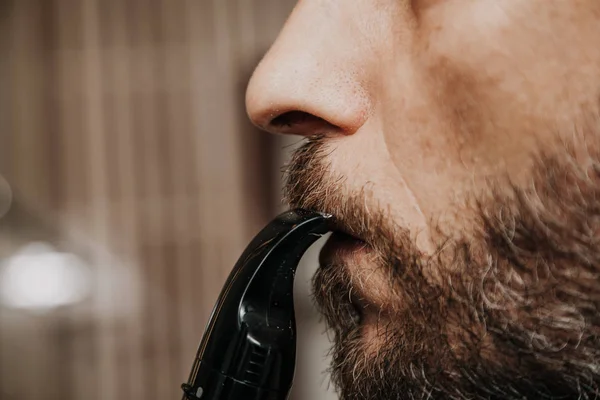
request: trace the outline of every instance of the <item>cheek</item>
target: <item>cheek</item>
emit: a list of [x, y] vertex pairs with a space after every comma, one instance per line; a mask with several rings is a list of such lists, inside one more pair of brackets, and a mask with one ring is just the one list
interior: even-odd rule
[[383, 131], [385, 143], [393, 161], [407, 181], [423, 208], [434, 213], [445, 208], [457, 192], [469, 191], [467, 184], [476, 166], [478, 174], [483, 168], [496, 164], [501, 155], [490, 157], [490, 148], [499, 154], [498, 143], [510, 129], [502, 126], [505, 122], [501, 116], [495, 114], [503, 100], [498, 92], [499, 79], [512, 67], [505, 65], [494, 73], [485, 70], [484, 66], [498, 63], [492, 59], [500, 53], [482, 43], [482, 36], [473, 32], [485, 29], [472, 23], [487, 24], [488, 31], [502, 31], [509, 24], [502, 15], [489, 15], [481, 22], [482, 9], [490, 6], [489, 2], [449, 1], [416, 2], [420, 4], [420, 20], [410, 60], [395, 64], [394, 69], [386, 72], [388, 86], [382, 104]]
[[432, 86], [445, 89], [449, 101], [462, 102], [469, 111], [474, 111], [469, 102], [495, 124], [513, 129], [501, 117], [507, 117], [518, 122], [527, 117], [555, 122], [557, 110], [572, 114], [572, 108], [588, 101], [596, 101], [600, 61], [600, 49], [597, 45], [597, 38], [600, 34], [599, 14], [593, 12], [600, 3], [591, 0], [576, 2], [550, 2], [538, 0], [470, 1], [455, 0], [446, 2], [434, 8], [422, 18], [416, 53], [422, 68], [427, 68]]
[[490, 175], [507, 171], [513, 176], [527, 167], [531, 153], [575, 119], [583, 104], [596, 102], [600, 74], [596, 70], [600, 60], [599, 51], [594, 43], [598, 33], [598, 24], [570, 2], [542, 4], [537, 1], [506, 0], [502, 2], [455, 0], [437, 4], [422, 15], [415, 53], [417, 70], [421, 71], [430, 103], [442, 127], [434, 138], [449, 143], [457, 149], [457, 158], [476, 175]]
[[582, 64], [600, 65], [585, 55], [597, 52], [592, 32], [598, 24], [569, 14], [569, 1], [563, 10], [538, 1], [507, 0], [500, 3], [490, 0], [449, 0], [431, 3], [420, 15], [419, 26], [410, 59], [394, 59], [394, 65], [384, 71], [386, 82], [380, 107], [381, 129], [387, 153], [427, 218], [436, 218], [476, 191], [485, 190], [486, 183], [509, 175], [517, 184], [525, 181], [532, 162], [531, 153], [536, 151], [563, 127], [573, 122], [579, 105], [595, 98], [597, 77], [583, 74]]
[[429, 95], [437, 107], [451, 140], [471, 151], [489, 141], [494, 141], [494, 147], [498, 146], [498, 140], [504, 138], [509, 139], [503, 131], [515, 131], [516, 125], [522, 123], [531, 112], [525, 109], [534, 102], [531, 97], [538, 92], [531, 77], [533, 63], [530, 57], [534, 53], [526, 42], [531, 39], [522, 32], [515, 32], [519, 22], [510, 18], [505, 11], [506, 6], [493, 6], [486, 0], [477, 2], [461, 1], [449, 1], [430, 11], [422, 21], [420, 41], [417, 45], [417, 63], [423, 73]]

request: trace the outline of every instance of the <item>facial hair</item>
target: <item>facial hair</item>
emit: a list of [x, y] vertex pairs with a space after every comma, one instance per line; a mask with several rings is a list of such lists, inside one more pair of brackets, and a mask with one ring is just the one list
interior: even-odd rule
[[314, 298], [334, 337], [331, 372], [333, 381], [342, 399], [586, 399], [600, 397], [600, 160], [597, 153], [590, 151], [584, 162], [566, 145], [559, 155], [539, 155], [531, 172], [531, 185], [523, 188], [506, 182], [471, 200], [461, 212], [477, 223], [470, 233], [446, 232], [439, 226], [440, 239], [438, 252], [424, 254], [418, 250], [411, 232], [394, 225], [384, 210], [379, 210], [365, 191], [349, 195], [344, 189], [344, 178], [334, 176], [327, 163], [329, 147], [323, 137], [316, 136], [296, 151], [287, 171], [286, 197], [292, 206], [333, 213], [345, 231], [362, 239], [369, 245], [377, 268], [386, 278], [390, 295], [368, 330], [375, 333], [366, 338], [366, 327], [357, 316], [357, 305], [349, 300], [360, 288], [344, 263], [321, 265], [313, 280]]

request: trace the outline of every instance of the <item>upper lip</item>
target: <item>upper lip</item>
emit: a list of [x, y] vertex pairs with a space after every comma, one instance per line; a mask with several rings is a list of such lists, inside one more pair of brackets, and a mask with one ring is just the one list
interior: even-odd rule
[[343, 217], [339, 217], [333, 213], [334, 217], [332, 228], [333, 232], [338, 232], [350, 236], [359, 241], [366, 243], [370, 243], [369, 237], [367, 232], [355, 227], [347, 222]]

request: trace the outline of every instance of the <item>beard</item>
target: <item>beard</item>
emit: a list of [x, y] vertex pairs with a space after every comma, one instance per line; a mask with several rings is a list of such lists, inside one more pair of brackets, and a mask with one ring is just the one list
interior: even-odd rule
[[341, 397], [348, 399], [588, 399], [600, 397], [600, 166], [598, 154], [588, 151], [583, 159], [570, 147], [563, 144], [559, 155], [538, 155], [531, 171], [531, 185], [520, 187], [507, 181], [490, 186], [485, 193], [472, 198], [458, 216], [473, 222], [470, 232], [448, 232], [437, 226], [439, 251], [425, 254], [418, 250], [412, 233], [394, 224], [384, 210], [377, 206], [366, 190], [352, 196], [344, 192], [344, 179], [333, 175], [327, 164], [329, 147], [321, 137], [314, 137], [295, 153], [287, 172], [286, 196], [291, 205], [331, 213], [336, 217], [341, 230], [364, 241], [377, 271], [384, 279], [386, 295], [379, 305], [361, 303], [361, 280], [340, 260], [322, 262], [313, 280], [314, 298], [333, 336], [331, 377]]

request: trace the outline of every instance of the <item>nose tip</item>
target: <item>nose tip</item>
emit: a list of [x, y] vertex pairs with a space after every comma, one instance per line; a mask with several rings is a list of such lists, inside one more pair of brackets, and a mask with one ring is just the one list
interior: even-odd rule
[[[278, 39], [254, 72], [247, 89], [246, 104], [248, 114], [253, 123], [264, 130], [275, 133], [288, 133], [309, 136], [309, 135], [335, 132], [347, 135], [352, 134], [360, 128], [369, 116], [371, 103], [366, 88], [361, 79], [365, 80], [361, 73], [366, 68], [358, 63], [365, 58], [358, 59], [354, 56], [357, 52], [341, 46], [339, 41], [329, 43], [322, 38], [332, 36], [326, 32], [312, 32], [306, 29], [303, 13], [299, 12], [291, 17]], [[352, 47], [352, 40], [345, 44]]]
[[315, 67], [306, 66], [306, 70], [299, 76], [286, 78], [292, 71], [286, 71], [284, 66], [275, 59], [271, 59], [262, 64], [253, 75], [248, 88], [246, 102], [248, 114], [253, 123], [262, 129], [272, 133], [294, 134], [307, 136], [319, 133], [340, 133], [346, 135], [353, 134], [363, 125], [368, 116], [368, 105], [360, 91], [350, 87], [351, 83], [346, 83], [346, 87], [337, 84], [330, 79], [320, 77], [324, 71]]
[[249, 84], [246, 99], [247, 112], [253, 123], [262, 129], [274, 133], [292, 134], [308, 136], [323, 133], [337, 133], [348, 135], [355, 133], [364, 123], [369, 113], [369, 105], [363, 90], [354, 83], [347, 80], [342, 84], [337, 83], [339, 77], [328, 76], [327, 72], [315, 65], [304, 65], [302, 71], [297, 67], [290, 70], [275, 57], [268, 56], [255, 72]]

